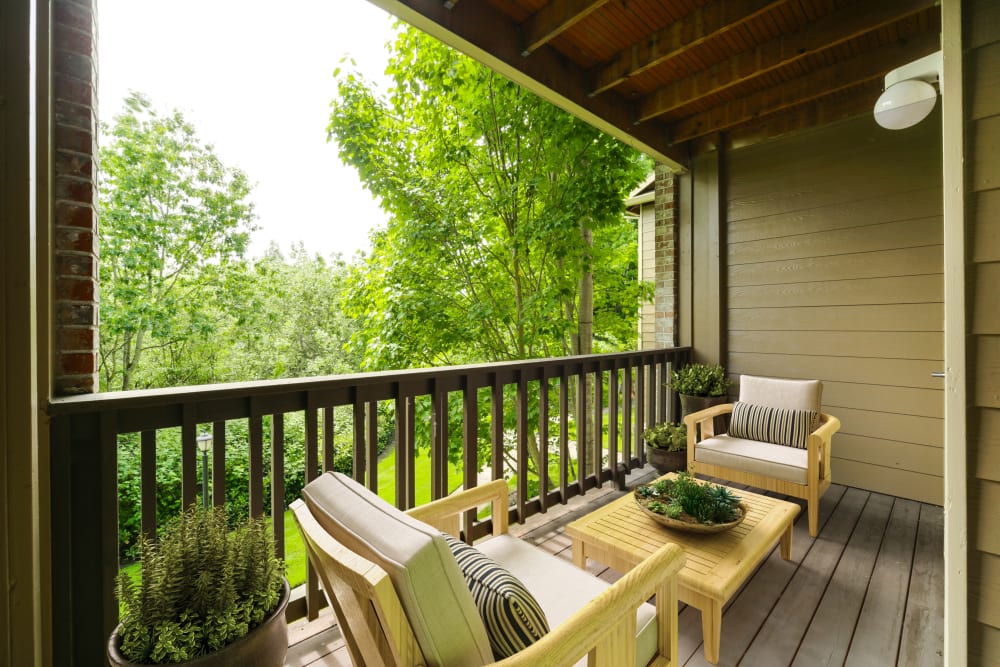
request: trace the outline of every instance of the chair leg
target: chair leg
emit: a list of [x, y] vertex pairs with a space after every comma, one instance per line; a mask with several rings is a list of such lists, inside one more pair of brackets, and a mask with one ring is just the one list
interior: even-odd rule
[[810, 537], [815, 538], [818, 533], [818, 519], [819, 499], [810, 497], [807, 502], [808, 523], [809, 533]]

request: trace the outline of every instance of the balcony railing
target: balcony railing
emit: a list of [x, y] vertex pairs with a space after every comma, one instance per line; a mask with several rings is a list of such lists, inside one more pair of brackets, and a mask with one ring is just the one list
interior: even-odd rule
[[[493, 480], [516, 474], [518, 480], [509, 511], [510, 521], [519, 521], [611, 480], [621, 486], [627, 471], [644, 464], [640, 432], [656, 422], [675, 419], [675, 398], [665, 383], [670, 369], [688, 362], [689, 348], [671, 348], [647, 351], [315, 378], [99, 394], [56, 399], [50, 404], [53, 602], [54, 664], [101, 664], [106, 640], [118, 619], [113, 583], [119, 569], [118, 478], [119, 437], [140, 433], [141, 532], [156, 535], [156, 456], [158, 431], [179, 428], [181, 447], [181, 501], [185, 507], [196, 501], [199, 491], [197, 436], [202, 431], [212, 430], [212, 502], [222, 504], [225, 498], [227, 422], [247, 421], [249, 513], [264, 515], [264, 478], [270, 477], [270, 512], [278, 554], [284, 556], [285, 420], [291, 412], [304, 415], [304, 482], [333, 467], [335, 414], [349, 413], [352, 424], [353, 476], [373, 490], [378, 490], [377, 441], [380, 403], [388, 403], [396, 454], [393, 501], [402, 509], [413, 506], [416, 497], [414, 456], [420, 432], [430, 444], [430, 498], [447, 496], [449, 456], [450, 429], [449, 407], [461, 402], [459, 451], [463, 487], [474, 487], [480, 478], [479, 442], [489, 439], [489, 457], [485, 467]], [[290, 617], [315, 614], [322, 600], [315, 576], [310, 570], [304, 599], [291, 606]], [[468, 540], [490, 532], [492, 521], [468, 515], [463, 526]], [[529, 497], [529, 439], [536, 444], [538, 492]], [[270, 425], [269, 451], [265, 453], [265, 419]], [[265, 474], [265, 454], [270, 458], [270, 472]], [[550, 455], [558, 471], [550, 476]], [[430, 408], [418, 411], [418, 401]]]

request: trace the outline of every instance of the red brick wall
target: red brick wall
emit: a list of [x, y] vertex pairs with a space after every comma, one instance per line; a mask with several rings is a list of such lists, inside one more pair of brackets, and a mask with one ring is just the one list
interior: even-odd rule
[[52, 48], [53, 78], [52, 86], [54, 159], [54, 217], [53, 244], [55, 353], [53, 358], [54, 390], [56, 395], [89, 393], [97, 390], [97, 285], [98, 281], [97, 264], [97, 30], [95, 0], [52, 0], [53, 28]]
[[678, 268], [676, 238], [677, 234], [677, 188], [672, 173], [665, 165], [657, 165], [655, 169], [654, 196], [655, 291], [654, 298], [655, 324], [655, 339], [658, 346], [670, 347], [677, 344], [677, 298]]

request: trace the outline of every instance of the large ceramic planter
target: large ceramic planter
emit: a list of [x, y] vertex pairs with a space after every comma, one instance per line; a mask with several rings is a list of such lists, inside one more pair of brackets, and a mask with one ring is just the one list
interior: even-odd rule
[[[217, 651], [183, 663], [172, 663], [195, 667], [223, 667], [233, 665], [244, 667], [282, 667], [286, 657], [288, 641], [285, 611], [289, 598], [290, 590], [286, 579], [278, 607], [258, 626], [245, 636]], [[119, 653], [120, 639], [117, 627], [109, 639], [107, 652], [109, 663], [114, 667], [141, 667], [140, 664], [128, 661]]]
[[656, 469], [661, 475], [670, 472], [674, 472], [686, 470], [687, 466], [687, 449], [678, 451], [669, 451], [646, 444], [645, 450], [647, 463]]
[[[695, 396], [680, 394], [681, 409], [682, 419], [688, 415], [705, 409], [713, 406], [723, 404], [729, 402], [728, 396], [722, 396], [713, 397], [705, 396]], [[728, 428], [728, 415], [724, 415], [715, 418], [714, 423], [715, 434], [719, 434], [727, 432]]]

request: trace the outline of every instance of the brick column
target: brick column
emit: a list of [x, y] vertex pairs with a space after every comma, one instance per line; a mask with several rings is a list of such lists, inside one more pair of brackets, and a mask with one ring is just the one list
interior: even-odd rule
[[671, 171], [664, 165], [657, 165], [655, 169], [654, 200], [655, 293], [654, 298], [655, 326], [655, 339], [658, 346], [670, 347], [677, 344], [677, 300], [678, 264], [676, 240], [677, 234], [677, 188]]
[[97, 186], [97, 18], [94, 0], [53, 0], [52, 87], [54, 157], [53, 164], [54, 217], [53, 242], [54, 300], [54, 331], [53, 386], [56, 395], [90, 393], [97, 390], [98, 311]]

